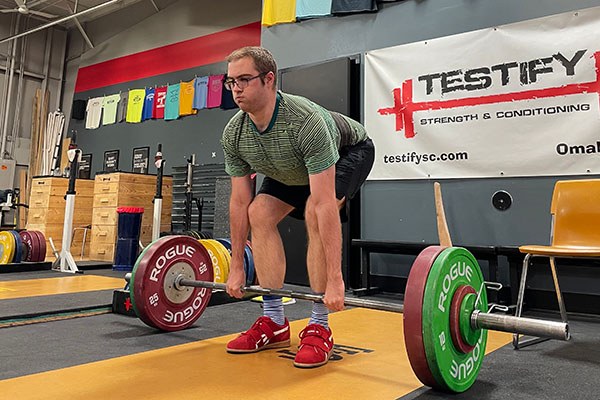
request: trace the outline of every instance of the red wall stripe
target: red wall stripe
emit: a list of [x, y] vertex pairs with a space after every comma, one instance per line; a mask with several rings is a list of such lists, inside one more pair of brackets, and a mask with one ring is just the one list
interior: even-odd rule
[[76, 93], [121, 83], [200, 66], [221, 62], [232, 51], [240, 47], [254, 45], [260, 45], [261, 30], [260, 21], [192, 39], [91, 65], [79, 69], [75, 89]]

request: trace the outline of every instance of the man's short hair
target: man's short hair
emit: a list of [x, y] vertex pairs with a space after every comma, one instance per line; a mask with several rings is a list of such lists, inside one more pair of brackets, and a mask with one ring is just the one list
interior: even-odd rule
[[257, 46], [248, 46], [233, 51], [225, 60], [229, 63], [245, 57], [249, 57], [253, 59], [255, 66], [259, 73], [266, 74], [269, 72], [273, 72], [274, 76], [274, 85], [276, 88], [277, 80], [277, 66], [274, 58], [270, 51], [265, 48]]

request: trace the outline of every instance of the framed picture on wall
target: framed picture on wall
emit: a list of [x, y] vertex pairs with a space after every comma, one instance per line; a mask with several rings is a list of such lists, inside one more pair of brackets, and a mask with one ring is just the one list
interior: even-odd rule
[[149, 167], [149, 153], [150, 149], [148, 145], [144, 147], [133, 148], [132, 161], [132, 172], [137, 173], [147, 174]]
[[104, 152], [104, 158], [103, 171], [108, 172], [114, 172], [118, 171], [119, 165], [119, 150], [110, 150]]
[[92, 158], [92, 154], [83, 154], [81, 157], [81, 161], [79, 162], [78, 169], [78, 174], [77, 178], [80, 179], [90, 179], [91, 172]]

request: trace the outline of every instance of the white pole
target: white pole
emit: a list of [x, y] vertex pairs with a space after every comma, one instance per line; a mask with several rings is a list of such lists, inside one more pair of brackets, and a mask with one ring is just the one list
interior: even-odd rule
[[73, 222], [73, 218], [75, 202], [75, 194], [68, 194], [66, 197], [65, 216], [63, 230], [62, 246], [60, 254], [60, 268], [61, 272], [72, 272], [74, 273], [78, 271], [78, 267], [75, 263], [70, 251], [71, 243], [71, 231]]
[[163, 198], [157, 199], [156, 197], [154, 200], [153, 226], [152, 227], [152, 241], [156, 240], [160, 237], [161, 215]]
[[[8, 81], [7, 98], [6, 102], [2, 133], [1, 138], [2, 141], [0, 151], [0, 159], [4, 159], [4, 154], [6, 150], [7, 133], [8, 125], [8, 120], [10, 112], [11, 101], [12, 91], [12, 86], [15, 66], [16, 50], [16, 43], [13, 43], [11, 55], [11, 60], [10, 71], [8, 75]], [[20, 16], [17, 16], [17, 20], [15, 30], [15, 32], [18, 32], [20, 23]]]

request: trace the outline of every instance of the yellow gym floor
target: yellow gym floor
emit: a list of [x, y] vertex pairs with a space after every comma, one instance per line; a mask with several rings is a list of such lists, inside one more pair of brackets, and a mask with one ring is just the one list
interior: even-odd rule
[[[270, 399], [397, 399], [422, 386], [411, 370], [404, 345], [402, 314], [363, 309], [351, 309], [331, 314], [330, 319], [336, 345], [335, 355], [325, 367], [307, 370], [295, 368], [291, 362], [298, 343], [297, 333], [305, 326], [307, 320], [292, 321], [292, 345], [289, 349], [268, 350], [253, 354], [235, 355], [226, 353], [224, 344], [237, 335], [228, 335], [67, 368], [0, 381], [0, 392], [5, 399], [73, 399], [100, 400], [124, 398], [131, 399], [249, 399], [265, 400]], [[511, 334], [489, 331], [487, 348], [488, 353], [510, 342]], [[64, 351], [69, 352], [68, 340], [64, 340]], [[105, 346], [112, 346], [109, 340]]]
[[62, 294], [122, 288], [125, 280], [117, 278], [89, 275], [76, 275], [66, 277], [33, 279], [10, 281], [4, 281], [0, 282], [0, 300], [5, 299], [13, 299], [38, 296]]

